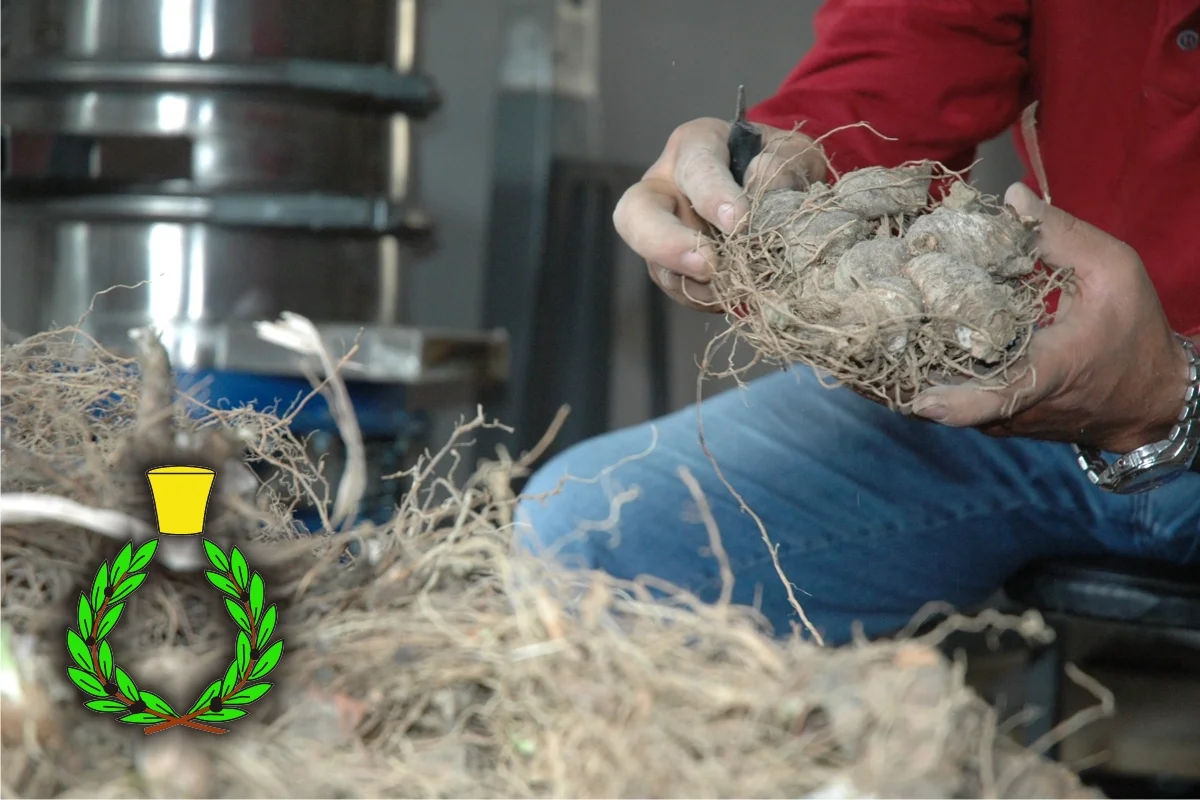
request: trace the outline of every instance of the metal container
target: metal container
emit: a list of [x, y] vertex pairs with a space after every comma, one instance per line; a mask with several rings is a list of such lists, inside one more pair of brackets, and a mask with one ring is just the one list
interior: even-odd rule
[[[39, 0], [4, 3], [4, 58], [45, 57], [79, 59], [114, 57], [129, 59], [179, 59], [239, 61], [253, 59], [310, 58], [353, 63], [390, 63], [395, 49], [383, 33], [396, 29], [396, 12], [407, 13], [390, 0], [166, 0]], [[344, 7], [346, 12], [330, 14], [331, 7]]]
[[[415, 72], [416, 0], [4, 0], [1, 109], [6, 146], [0, 292], [4, 325], [25, 332], [78, 321], [107, 344], [122, 347], [129, 327], [233, 323], [273, 316], [285, 308], [319, 320], [390, 325], [404, 322], [403, 271], [431, 226], [412, 196], [410, 122], [434, 110], [438, 99], [430, 81]], [[93, 300], [97, 293], [122, 284], [124, 288]]]
[[[3, 214], [0, 218], [0, 318], [17, 334], [77, 323], [110, 349], [125, 351], [130, 329], [150, 324], [160, 332], [184, 393], [226, 406], [287, 407], [310, 392], [312, 365], [256, 337], [253, 323], [290, 310], [314, 321], [335, 357], [360, 348], [343, 373], [363, 434], [373, 491], [359, 511], [377, 520], [389, 516], [401, 485], [394, 475], [420, 446], [425, 412], [472, 397], [478, 387], [506, 379], [507, 339], [499, 334], [405, 328], [404, 272], [432, 229], [413, 191], [411, 125], [439, 104], [432, 83], [415, 71], [416, 0], [0, 0], [3, 9], [0, 114], [4, 129]], [[317, 397], [289, 422], [336, 481], [341, 448], [328, 407]]]

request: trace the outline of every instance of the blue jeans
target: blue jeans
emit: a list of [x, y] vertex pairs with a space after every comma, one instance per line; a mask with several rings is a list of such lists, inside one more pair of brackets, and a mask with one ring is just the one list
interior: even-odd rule
[[[1118, 496], [1090, 486], [1066, 445], [1022, 439], [992, 439], [974, 430], [952, 429], [896, 414], [843, 389], [826, 390], [807, 369], [774, 374], [703, 402], [706, 442], [728, 480], [763, 521], [802, 607], [830, 644], [848, 641], [855, 620], [872, 637], [902, 628], [927, 601], [941, 600], [963, 609], [986, 600], [1010, 575], [1029, 560], [1051, 556], [1115, 554], [1185, 563], [1200, 562], [1200, 474], [1191, 473], [1146, 495]], [[524, 490], [527, 497], [554, 490], [566, 474], [586, 481], [568, 481], [549, 499], [524, 501], [517, 516], [525, 544], [546, 549], [569, 566], [599, 569], [625, 579], [651, 574], [714, 601], [720, 594], [719, 568], [694, 502], [677, 472], [680, 465], [690, 469], [707, 496], [735, 577], [733, 602], [758, 606], [776, 631], [786, 635], [797, 620], [757, 527], [722, 484], [699, 444], [695, 406], [655, 421], [606, 434], [570, 448], [539, 469]], [[612, 500], [637, 493], [614, 514]]]

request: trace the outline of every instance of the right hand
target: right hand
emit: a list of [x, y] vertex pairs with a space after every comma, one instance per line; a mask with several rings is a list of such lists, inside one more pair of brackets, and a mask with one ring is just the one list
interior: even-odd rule
[[731, 123], [713, 118], [701, 118], [683, 124], [671, 134], [661, 155], [640, 181], [625, 192], [615, 208], [613, 219], [619, 235], [646, 261], [651, 279], [678, 303], [693, 309], [721, 313], [709, 284], [713, 270], [712, 228], [731, 234], [749, 211], [748, 193], [784, 188], [801, 189], [825, 176], [826, 163], [823, 154], [810, 137], [759, 124], [763, 137], [763, 151], [748, 165], [745, 190], [736, 183], [729, 169], [728, 137]]

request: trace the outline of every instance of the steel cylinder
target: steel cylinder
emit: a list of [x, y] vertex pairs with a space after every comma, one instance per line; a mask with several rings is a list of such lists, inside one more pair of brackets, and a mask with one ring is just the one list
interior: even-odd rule
[[[431, 225], [418, 204], [412, 181], [412, 123], [437, 108], [433, 84], [414, 70], [417, 0], [4, 0], [0, 109], [5, 149], [0, 267], [3, 323], [21, 334], [74, 322], [88, 313], [84, 326], [108, 344], [121, 346], [128, 328], [149, 323], [165, 331], [176, 325], [218, 328], [293, 310], [319, 321], [392, 325], [404, 323], [403, 273], [411, 259], [411, 244], [427, 235]], [[98, 295], [113, 286], [133, 287]]]

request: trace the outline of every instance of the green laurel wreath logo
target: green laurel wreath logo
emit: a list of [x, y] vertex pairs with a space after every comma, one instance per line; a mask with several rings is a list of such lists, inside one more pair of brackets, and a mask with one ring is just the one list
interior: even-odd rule
[[265, 606], [265, 583], [258, 572], [251, 573], [243, 553], [234, 546], [228, 554], [210, 540], [203, 540], [204, 549], [212, 569], [205, 572], [208, 581], [225, 595], [225, 607], [239, 630], [235, 643], [235, 656], [221, 679], [211, 682], [185, 715], [180, 715], [156, 693], [140, 690], [128, 674], [115, 663], [113, 651], [107, 639], [120, 619], [127, 600], [146, 580], [146, 571], [157, 549], [158, 541], [153, 539], [134, 550], [132, 542], [125, 545], [110, 565], [107, 561], [100, 566], [89, 592], [81, 593], [78, 605], [78, 630], [67, 630], [67, 647], [75, 665], [66, 669], [73, 685], [92, 698], [84, 706], [98, 713], [116, 715], [119, 722], [144, 726], [144, 734], [152, 735], [181, 725], [213, 734], [225, 734], [229, 730], [209, 724], [231, 721], [247, 715], [245, 708], [263, 697], [274, 685], [262, 680], [277, 666], [283, 651], [283, 640], [270, 641], [278, 623], [276, 606]]

